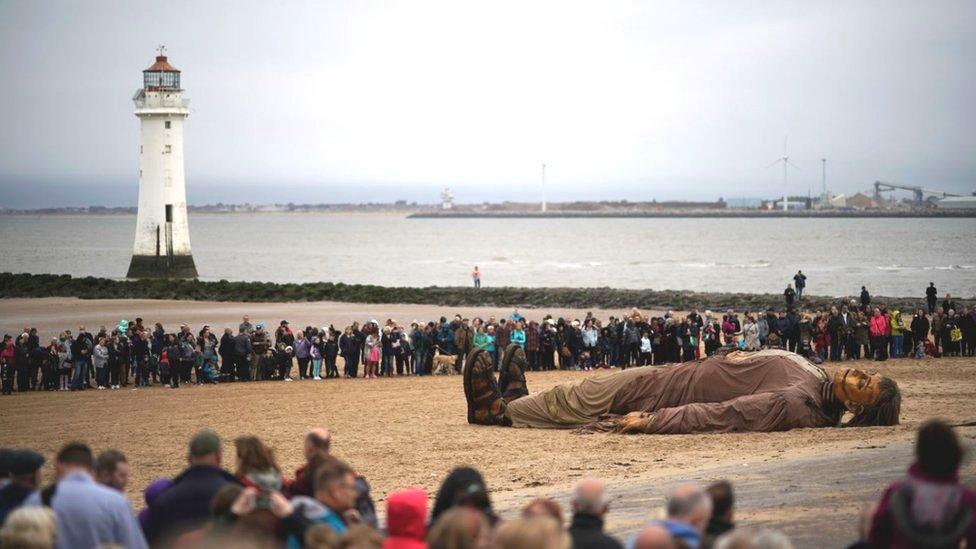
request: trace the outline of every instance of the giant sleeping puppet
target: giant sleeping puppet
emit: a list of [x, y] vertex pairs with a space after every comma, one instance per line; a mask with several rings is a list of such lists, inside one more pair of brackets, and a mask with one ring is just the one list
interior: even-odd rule
[[476, 348], [466, 359], [463, 382], [468, 408], [468, 422], [474, 424], [556, 429], [579, 428], [583, 430], [657, 434], [758, 431], [765, 432], [803, 428], [840, 426], [845, 411], [853, 415], [846, 426], [898, 425], [901, 397], [897, 384], [890, 378], [853, 369], [839, 369], [832, 375], [797, 354], [779, 350], [748, 352], [739, 351], [675, 365], [640, 367], [586, 378], [529, 395], [524, 380], [525, 354], [514, 344], [506, 348], [501, 365], [500, 381], [495, 380], [489, 354]]

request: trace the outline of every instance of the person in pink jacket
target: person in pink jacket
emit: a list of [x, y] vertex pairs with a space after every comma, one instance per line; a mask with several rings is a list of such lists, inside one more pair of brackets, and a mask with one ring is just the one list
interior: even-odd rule
[[882, 314], [879, 308], [875, 308], [872, 316], [869, 322], [869, 332], [873, 355], [876, 360], [887, 360], [887, 340], [890, 329], [889, 323], [886, 315]]

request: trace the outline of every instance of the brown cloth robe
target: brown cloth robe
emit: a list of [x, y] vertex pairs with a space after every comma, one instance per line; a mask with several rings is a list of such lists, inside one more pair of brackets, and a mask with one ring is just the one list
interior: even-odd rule
[[751, 431], [781, 431], [795, 428], [837, 426], [841, 414], [825, 412], [821, 389], [828, 378], [824, 370], [795, 354], [779, 350], [737, 352], [666, 367], [641, 367], [565, 384], [508, 403], [504, 415], [517, 427], [554, 428], [572, 428], [594, 423], [609, 414], [622, 415], [636, 411], [654, 413], [654, 418], [644, 432], [658, 434]]
[[527, 362], [524, 352], [516, 342], [507, 346], [502, 356], [498, 381], [498, 388], [505, 403], [527, 396], [528, 392], [524, 372]]
[[481, 348], [476, 348], [467, 356], [463, 373], [463, 385], [468, 407], [468, 422], [473, 424], [492, 425], [512, 425], [505, 415], [506, 403], [503, 399], [494, 375], [491, 356]]

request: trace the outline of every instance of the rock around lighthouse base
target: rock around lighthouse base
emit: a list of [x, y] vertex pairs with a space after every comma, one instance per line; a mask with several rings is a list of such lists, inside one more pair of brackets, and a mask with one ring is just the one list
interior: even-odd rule
[[153, 256], [133, 255], [126, 277], [131, 278], [172, 278], [189, 279], [198, 277], [194, 261], [192, 255], [177, 255], [169, 257], [163, 256]]

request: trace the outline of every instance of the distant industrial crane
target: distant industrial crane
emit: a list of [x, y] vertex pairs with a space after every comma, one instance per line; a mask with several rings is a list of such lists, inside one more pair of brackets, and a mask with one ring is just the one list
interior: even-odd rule
[[912, 186], [892, 183], [879, 181], [875, 181], [874, 186], [874, 199], [879, 203], [883, 201], [882, 192], [890, 192], [898, 190], [903, 190], [912, 191], [914, 198], [914, 204], [921, 207], [924, 203], [926, 194], [941, 197], [956, 197], [960, 195], [937, 190], [927, 189], [917, 186]]

